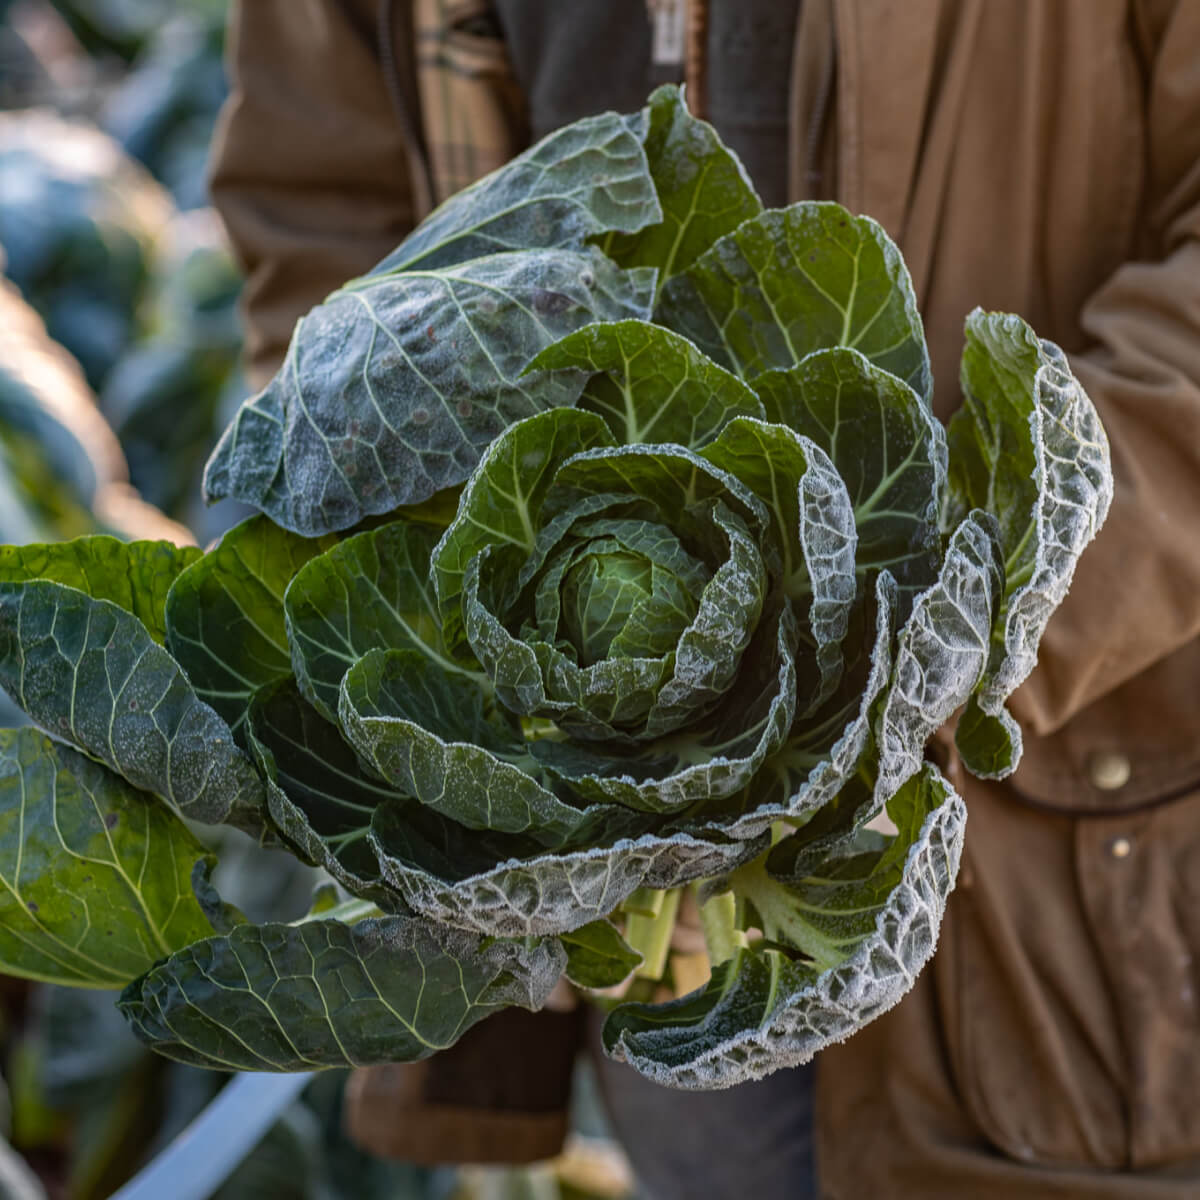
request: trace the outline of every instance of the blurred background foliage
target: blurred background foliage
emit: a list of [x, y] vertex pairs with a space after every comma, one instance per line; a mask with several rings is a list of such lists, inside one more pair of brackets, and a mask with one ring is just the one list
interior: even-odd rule
[[[207, 202], [205, 172], [213, 126], [227, 87], [222, 58], [227, 0], [0, 0], [0, 543], [55, 540], [96, 532], [208, 543], [245, 514], [236, 505], [202, 506], [199, 480], [207, 454], [246, 392], [239, 368], [238, 272]], [[150, 1054], [130, 1035], [109, 994], [0, 980], [0, 1200], [101, 1200], [165, 1146], [215, 1096], [227, 1077], [174, 1064]], [[327, 1072], [315, 1080], [217, 1194], [220, 1200], [569, 1200], [632, 1195], [628, 1166], [608, 1138], [586, 1071], [578, 1079], [577, 1130], [563, 1159], [527, 1170], [422, 1168], [370, 1158], [348, 1142], [341, 1129], [342, 1072]], [[218, 888], [255, 920], [294, 919], [306, 912], [319, 875], [288, 855], [263, 852], [233, 830], [198, 833], [219, 845]], [[22, 717], [0, 692], [0, 727], [16, 724]]]

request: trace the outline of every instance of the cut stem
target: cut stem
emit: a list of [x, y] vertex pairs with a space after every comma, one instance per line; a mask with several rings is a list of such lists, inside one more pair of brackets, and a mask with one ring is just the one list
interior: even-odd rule
[[643, 963], [634, 971], [637, 977], [656, 980], [661, 979], [664, 973], [680, 897], [680, 889], [658, 893], [661, 898], [657, 916], [648, 916], [641, 912], [631, 912], [626, 920], [625, 940], [643, 956]]
[[738, 927], [738, 897], [730, 890], [715, 894], [700, 906], [700, 918], [710, 963], [713, 968], [733, 957], [738, 950], [747, 944], [745, 931]]
[[665, 890], [654, 889], [647, 887], [637, 888], [621, 905], [622, 911], [627, 914], [643, 916], [649, 918], [657, 918], [661, 911], [666, 894]]

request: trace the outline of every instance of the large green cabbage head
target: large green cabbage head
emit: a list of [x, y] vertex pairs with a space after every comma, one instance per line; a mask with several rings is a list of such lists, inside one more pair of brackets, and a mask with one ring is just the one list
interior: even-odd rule
[[[163, 963], [144, 962], [120, 1003], [140, 1035], [168, 1054], [211, 1065], [280, 1069], [413, 1058], [439, 1047], [496, 1006], [540, 1003], [561, 972], [593, 989], [640, 977], [606, 1022], [607, 1049], [654, 1078], [681, 1087], [722, 1087], [805, 1059], [898, 1001], [931, 953], [961, 852], [965, 807], [924, 753], [927, 739], [960, 708], [959, 749], [972, 771], [998, 777], [1015, 767], [1021, 740], [1003, 702], [1034, 665], [1037, 641], [1107, 507], [1112, 486], [1103, 431], [1061, 352], [1012, 316], [972, 313], [963, 363], [964, 407], [947, 432], [932, 414], [929, 360], [910, 282], [897, 250], [876, 223], [827, 203], [764, 211], [736, 161], [668, 88], [635, 117], [599, 116], [566, 128], [441, 208], [370, 275], [346, 285], [299, 324], [283, 371], [242, 410], [209, 464], [208, 488], [263, 510], [195, 561], [109, 544], [11, 560], [0, 591], [0, 680], [49, 732], [86, 752], [84, 779], [156, 793], [186, 815], [237, 823], [323, 867], [352, 899], [294, 926], [253, 926], [222, 909], [197, 873], [197, 896], [223, 932], [196, 940], [193, 923]], [[667, 952], [672, 924], [685, 891], [707, 933], [707, 964]], [[655, 1004], [661, 981], [681, 995]]]

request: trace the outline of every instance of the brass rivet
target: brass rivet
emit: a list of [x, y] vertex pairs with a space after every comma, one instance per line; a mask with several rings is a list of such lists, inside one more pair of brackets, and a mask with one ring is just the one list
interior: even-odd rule
[[1132, 850], [1132, 843], [1130, 839], [1126, 837], [1117, 837], [1110, 842], [1109, 851], [1114, 858], [1123, 859], [1129, 856]]
[[1122, 754], [1114, 752], [1103, 752], [1095, 755], [1089, 762], [1088, 774], [1093, 785], [1100, 790], [1109, 791], [1120, 789], [1129, 781], [1132, 771], [1132, 766], [1129, 758]]

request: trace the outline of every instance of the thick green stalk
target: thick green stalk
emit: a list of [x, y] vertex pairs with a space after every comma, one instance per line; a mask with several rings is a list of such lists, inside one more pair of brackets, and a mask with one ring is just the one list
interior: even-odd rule
[[647, 916], [640, 912], [631, 912], [627, 919], [624, 937], [631, 947], [643, 955], [643, 963], [634, 971], [637, 977], [658, 980], [664, 973], [680, 897], [680, 889], [658, 893], [662, 897], [657, 916]]
[[649, 918], [657, 918], [662, 908], [666, 891], [647, 887], [642, 887], [635, 890], [621, 905], [621, 910], [626, 914], [643, 916]]
[[738, 927], [738, 904], [736, 895], [731, 890], [716, 894], [700, 905], [699, 912], [707, 950], [711, 966], [715, 967], [733, 957], [739, 949], [747, 944], [745, 931]]

